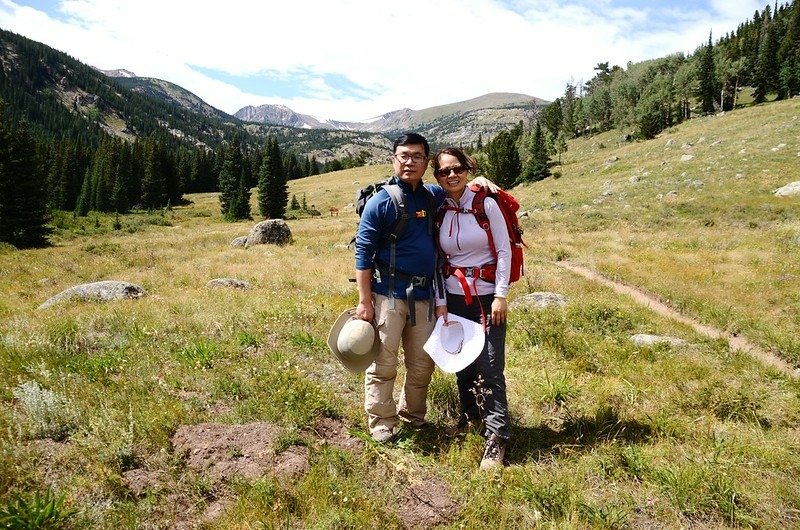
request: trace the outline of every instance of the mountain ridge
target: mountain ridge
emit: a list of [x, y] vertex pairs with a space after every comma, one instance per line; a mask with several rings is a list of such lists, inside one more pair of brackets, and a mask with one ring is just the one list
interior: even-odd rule
[[[439, 120], [446, 120], [455, 116], [464, 116], [466, 122], [475, 121], [483, 127], [490, 126], [492, 120], [496, 129], [498, 120], [504, 126], [512, 127], [521, 119], [534, 119], [538, 114], [535, 110], [549, 103], [543, 99], [519, 93], [495, 92], [462, 101], [416, 110], [405, 108], [387, 112], [370, 119], [359, 121], [341, 121], [326, 119], [299, 113], [283, 105], [264, 104], [256, 106], [249, 105], [236, 112], [234, 116], [246, 122], [265, 123], [303, 128], [316, 128], [383, 133], [392, 133], [412, 129], [424, 131], [429, 129]], [[445, 139], [455, 137], [460, 141], [467, 139], [474, 142], [477, 137], [473, 131], [467, 134], [454, 134], [453, 127], [444, 132]], [[501, 111], [500, 115], [494, 113], [489, 117], [480, 120], [479, 116], [493, 110]]]

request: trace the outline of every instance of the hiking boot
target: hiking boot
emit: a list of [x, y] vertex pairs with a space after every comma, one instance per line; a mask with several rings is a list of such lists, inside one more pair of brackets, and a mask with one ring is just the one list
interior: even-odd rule
[[480, 469], [485, 470], [491, 470], [502, 466], [505, 452], [506, 441], [495, 434], [493, 432], [489, 437], [486, 443], [484, 453], [480, 465]]
[[387, 443], [393, 440], [394, 436], [393, 430], [385, 427], [383, 427], [371, 433], [373, 440], [379, 443]]

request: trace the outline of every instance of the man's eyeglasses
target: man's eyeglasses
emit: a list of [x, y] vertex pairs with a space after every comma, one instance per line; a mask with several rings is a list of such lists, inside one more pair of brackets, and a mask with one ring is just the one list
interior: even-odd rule
[[441, 178], [449, 176], [451, 172], [456, 174], [458, 176], [462, 175], [467, 169], [466, 167], [460, 165], [447, 168], [441, 168], [434, 171], [435, 178]]
[[393, 157], [401, 164], [405, 164], [411, 161], [415, 164], [419, 164], [425, 162], [427, 159], [427, 157], [421, 154], [415, 154], [411, 155], [405, 154], [394, 154]]

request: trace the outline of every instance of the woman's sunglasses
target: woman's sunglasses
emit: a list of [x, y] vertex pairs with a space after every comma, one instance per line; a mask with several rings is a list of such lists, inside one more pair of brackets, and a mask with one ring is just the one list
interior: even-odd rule
[[451, 172], [457, 175], [461, 175], [468, 169], [463, 166], [459, 165], [460, 166], [455, 166], [447, 168], [441, 168], [434, 171], [434, 176], [437, 178], [441, 178], [449, 176]]

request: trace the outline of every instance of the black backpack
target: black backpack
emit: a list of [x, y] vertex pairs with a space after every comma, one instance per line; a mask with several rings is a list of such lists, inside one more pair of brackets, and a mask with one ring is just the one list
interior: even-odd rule
[[[403, 237], [408, 220], [411, 216], [405, 203], [403, 193], [394, 176], [383, 180], [372, 183], [356, 191], [355, 200], [355, 212], [360, 217], [368, 200], [382, 189], [386, 189], [392, 201], [398, 216], [392, 231], [387, 240], [392, 244]], [[435, 199], [432, 193], [420, 183], [423, 188], [428, 204], [425, 210], [425, 216], [428, 220], [428, 231], [432, 236], [436, 214], [436, 208]], [[348, 245], [348, 248], [355, 243], [356, 239], [355, 234]], [[393, 268], [394, 264], [389, 265]]]
[[[386, 190], [390, 197], [397, 213], [397, 218], [390, 234], [381, 242], [383, 246], [387, 241], [390, 245], [390, 261], [386, 270], [389, 283], [389, 292], [393, 294], [395, 277], [404, 275], [398, 272], [395, 265], [396, 243], [404, 236], [407, 223], [411, 216], [405, 203], [405, 197], [394, 176], [386, 179], [372, 183], [358, 190], [355, 196], [355, 212], [360, 217], [368, 200], [382, 189]], [[428, 232], [433, 238], [436, 215], [436, 203], [432, 192], [421, 183], [419, 185], [423, 187], [427, 202], [427, 207], [422, 211], [428, 222]], [[356, 242], [357, 233], [348, 244], [348, 248]], [[390, 298], [394, 303], [394, 298], [391, 294]], [[412, 326], [414, 320], [412, 315]]]

